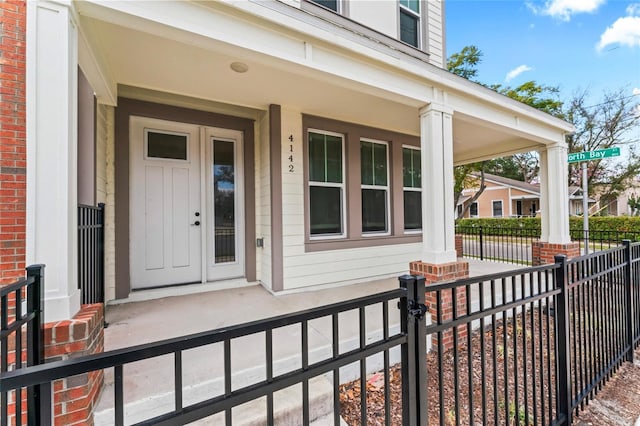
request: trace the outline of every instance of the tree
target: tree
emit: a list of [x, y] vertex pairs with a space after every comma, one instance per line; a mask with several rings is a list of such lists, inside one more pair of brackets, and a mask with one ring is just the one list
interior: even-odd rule
[[[577, 132], [567, 137], [568, 151], [573, 152], [589, 151], [610, 148], [616, 146], [625, 148], [625, 158], [623, 162], [620, 158], [611, 158], [587, 162], [587, 178], [591, 195], [596, 192], [601, 194], [616, 195], [625, 190], [630, 181], [640, 173], [640, 157], [636, 151], [631, 131], [640, 124], [640, 116], [637, 109], [638, 104], [632, 96], [627, 96], [624, 88], [614, 91], [604, 92], [602, 100], [594, 105], [588, 105], [587, 98], [589, 93], [585, 91], [579, 92], [572, 97], [565, 112], [566, 119], [574, 124]], [[568, 185], [580, 185], [582, 175], [579, 163], [570, 167]]]
[[[477, 73], [477, 67], [481, 62], [483, 54], [475, 45], [465, 46], [459, 53], [454, 53], [448, 58], [447, 65], [448, 71], [490, 88], [502, 94], [541, 110], [557, 116], [562, 116], [562, 103], [558, 98], [559, 89], [555, 87], [539, 85], [532, 80], [514, 88], [507, 86], [498, 85], [488, 86], [475, 80]], [[536, 153], [525, 153], [463, 166], [457, 166], [454, 170], [454, 200], [457, 207], [465, 184], [470, 182], [473, 173], [480, 173], [481, 183], [478, 190], [464, 209], [458, 214], [458, 218], [463, 217], [470, 205], [474, 201], [481, 195], [485, 188], [484, 181], [484, 172], [519, 180], [530, 182], [537, 176], [539, 169], [539, 161]]]

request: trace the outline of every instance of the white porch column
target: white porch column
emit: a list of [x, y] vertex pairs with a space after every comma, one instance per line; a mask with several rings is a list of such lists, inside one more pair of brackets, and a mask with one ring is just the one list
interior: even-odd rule
[[454, 210], [453, 191], [454, 186], [453, 163], [452, 110], [442, 105], [430, 104], [420, 110], [422, 178], [422, 228], [423, 236], [422, 261], [426, 263], [437, 264], [456, 262]]
[[567, 147], [563, 142], [548, 146], [546, 150], [540, 152], [541, 205], [541, 241], [556, 244], [563, 244], [571, 242], [569, 230], [568, 194]]
[[77, 28], [72, 12], [72, 3], [68, 1], [27, 1], [27, 199], [26, 264], [45, 263], [45, 321], [49, 322], [72, 318], [80, 309], [80, 294], [77, 288], [77, 65]]

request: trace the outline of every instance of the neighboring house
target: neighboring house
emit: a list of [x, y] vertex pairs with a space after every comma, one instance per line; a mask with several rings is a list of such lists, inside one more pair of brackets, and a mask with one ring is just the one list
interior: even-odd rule
[[[602, 193], [596, 189], [596, 192], [600, 193], [597, 205], [596, 206], [596, 212], [601, 215], [612, 216], [624, 216], [639, 215], [629, 204], [629, 198], [636, 198], [640, 196], [640, 189], [638, 186], [638, 178], [635, 178], [628, 183], [628, 187], [620, 193], [616, 194]], [[594, 213], [592, 208], [592, 214]]]
[[[575, 186], [569, 186], [569, 214], [573, 216], [582, 216], [583, 208], [583, 192], [581, 187]], [[596, 200], [588, 196], [587, 202], [589, 207], [588, 208], [589, 215], [593, 214], [597, 211]]]
[[[22, 275], [25, 264], [46, 263], [45, 320], [66, 327], [79, 310], [77, 204], [106, 203], [105, 258], [105, 300], [122, 299], [147, 288], [196, 283], [209, 290], [258, 283], [274, 293], [359, 282], [406, 273], [412, 260], [438, 266], [456, 262], [454, 235], [453, 166], [535, 149], [540, 153], [543, 228], [541, 244], [569, 244], [566, 182], [566, 136], [574, 126], [446, 71], [443, 1], [207, 1], [7, 1], [2, 7], [2, 125], [0, 233], [3, 252], [0, 262], [3, 283]], [[518, 213], [517, 197], [501, 208], [504, 216]], [[531, 204], [522, 204], [522, 214], [531, 214]]]
[[535, 217], [540, 211], [540, 186], [491, 174], [485, 173], [485, 189], [475, 202], [470, 201], [479, 188], [480, 182], [479, 176], [474, 180], [478, 186], [464, 189], [461, 198], [458, 202], [458, 212], [470, 205], [464, 217], [469, 218], [479, 217], [483, 218], [490, 217]]

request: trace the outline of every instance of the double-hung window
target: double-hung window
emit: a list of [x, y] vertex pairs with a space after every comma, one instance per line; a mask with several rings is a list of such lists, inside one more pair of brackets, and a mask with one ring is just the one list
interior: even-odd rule
[[343, 135], [334, 133], [315, 131], [310, 130], [308, 134], [309, 174], [309, 183], [310, 233], [311, 237], [345, 237], [345, 216], [344, 141]]
[[415, 47], [419, 47], [420, 31], [419, 32], [420, 24], [420, 0], [399, 0], [399, 10], [400, 40]]
[[496, 201], [492, 201], [492, 205], [493, 217], [502, 217], [503, 215], [502, 200], [494, 200]]
[[469, 216], [473, 218], [478, 217], [478, 202], [472, 202], [469, 209]]
[[415, 148], [403, 147], [403, 186], [404, 208], [404, 230], [407, 232], [418, 231], [422, 228], [421, 173], [421, 154], [419, 149]]
[[361, 184], [362, 206], [362, 232], [365, 234], [389, 234], [389, 190], [388, 143], [364, 139], [360, 141], [361, 165]]

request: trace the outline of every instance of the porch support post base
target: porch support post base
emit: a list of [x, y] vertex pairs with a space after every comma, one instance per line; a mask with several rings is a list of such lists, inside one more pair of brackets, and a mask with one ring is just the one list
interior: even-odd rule
[[[410, 275], [417, 275], [425, 277], [425, 281], [426, 285], [461, 279], [469, 277], [469, 265], [467, 261], [461, 261], [439, 264], [428, 263], [420, 261], [415, 261], [410, 263]], [[453, 319], [453, 292], [449, 290], [439, 292], [440, 305], [441, 309], [440, 321], [445, 322]], [[449, 329], [442, 333], [442, 342], [438, 342], [438, 335], [431, 336], [431, 347], [437, 350], [446, 351], [453, 348], [454, 337], [453, 330]], [[426, 291], [426, 304], [431, 314], [431, 322], [438, 322], [438, 292], [432, 292]], [[459, 316], [466, 314], [467, 304], [467, 299], [464, 287], [455, 290], [456, 315]], [[461, 326], [457, 328], [458, 343], [462, 344], [466, 341], [467, 331], [467, 326]]]
[[[85, 355], [100, 353], [104, 351], [104, 308], [103, 304], [82, 305], [80, 310], [72, 319], [46, 323], [44, 327], [45, 353], [46, 362], [68, 359]], [[76, 424], [93, 424], [93, 413], [104, 383], [104, 372], [100, 370], [55, 381], [52, 386], [53, 392], [53, 424], [57, 425]]]
[[578, 242], [563, 243], [559, 244], [540, 241], [532, 241], [532, 265], [535, 266], [554, 263], [554, 255], [566, 255], [568, 259], [580, 256], [580, 243]]

